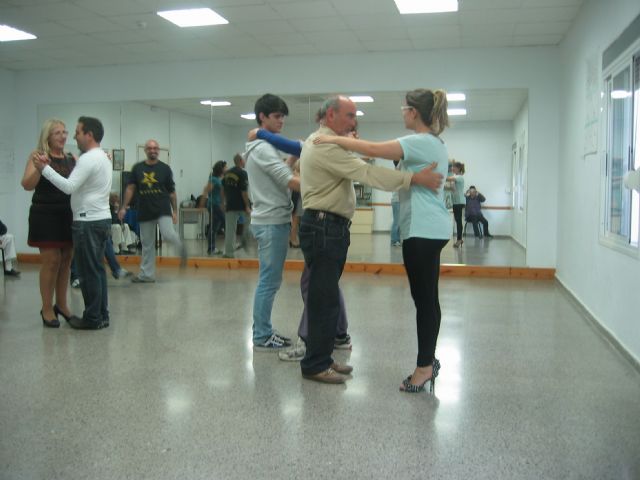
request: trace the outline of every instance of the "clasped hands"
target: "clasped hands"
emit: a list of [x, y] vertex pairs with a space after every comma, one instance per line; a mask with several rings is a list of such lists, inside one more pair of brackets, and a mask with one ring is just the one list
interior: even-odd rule
[[50, 160], [46, 154], [39, 152], [34, 152], [31, 156], [32, 163], [33, 163], [36, 169], [40, 172], [48, 165], [51, 163]]

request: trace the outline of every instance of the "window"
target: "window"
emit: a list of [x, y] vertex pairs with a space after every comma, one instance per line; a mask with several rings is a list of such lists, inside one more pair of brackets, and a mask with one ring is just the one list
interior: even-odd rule
[[640, 46], [636, 41], [635, 48], [620, 56], [604, 71], [604, 110], [606, 122], [604, 153], [603, 226], [601, 236], [606, 243], [621, 248], [634, 255], [638, 254], [640, 222], [640, 194], [625, 187], [623, 183], [624, 174], [640, 167], [640, 156], [638, 152], [640, 132], [639, 114], [640, 106]]

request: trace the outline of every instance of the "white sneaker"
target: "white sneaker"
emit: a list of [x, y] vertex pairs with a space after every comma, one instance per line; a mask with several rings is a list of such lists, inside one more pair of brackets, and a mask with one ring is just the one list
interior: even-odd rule
[[125, 278], [128, 277], [132, 276], [132, 272], [125, 270], [127, 269], [121, 268], [118, 273], [117, 275], [117, 279]]
[[267, 340], [260, 344], [254, 344], [254, 351], [272, 351], [282, 349], [291, 345], [288, 342], [274, 333]]
[[74, 288], [79, 288], [80, 286], [80, 280], [78, 279], [74, 279], [71, 283], [71, 287]]
[[299, 338], [296, 343], [294, 347], [288, 350], [278, 352], [279, 359], [283, 361], [292, 361], [290, 362], [300, 361], [304, 358], [306, 351], [306, 346], [303, 340]]

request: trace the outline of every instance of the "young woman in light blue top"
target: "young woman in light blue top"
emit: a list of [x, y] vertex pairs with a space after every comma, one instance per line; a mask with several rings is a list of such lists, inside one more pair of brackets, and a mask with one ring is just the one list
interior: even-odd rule
[[[422, 392], [427, 381], [431, 381], [431, 391], [441, 365], [435, 357], [435, 350], [440, 326], [441, 314], [438, 296], [438, 283], [441, 251], [448, 241], [451, 230], [451, 219], [444, 203], [442, 183], [436, 192], [417, 185], [399, 192], [400, 208], [400, 229], [404, 263], [417, 313], [418, 354], [416, 367], [413, 373], [401, 382], [400, 390], [410, 393]], [[416, 132], [398, 139], [384, 142], [371, 142], [344, 137], [318, 136], [315, 143], [335, 143], [348, 150], [357, 152], [367, 156], [399, 160], [402, 170], [417, 172], [429, 165], [445, 179], [448, 168], [448, 152], [439, 135], [448, 125], [446, 91], [418, 89], [407, 93], [405, 97], [406, 104], [401, 107], [405, 127]]]
[[465, 172], [465, 167], [463, 163], [454, 161], [452, 168], [453, 175], [447, 177], [447, 181], [451, 181], [454, 182], [454, 189], [452, 193], [452, 205], [457, 232], [457, 240], [453, 246], [457, 248], [463, 244], [462, 233], [463, 229], [462, 220], [462, 212], [466, 203], [464, 184], [465, 185], [463, 176]]

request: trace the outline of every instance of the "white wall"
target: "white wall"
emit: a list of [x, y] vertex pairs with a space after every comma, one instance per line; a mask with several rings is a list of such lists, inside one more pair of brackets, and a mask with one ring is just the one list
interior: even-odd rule
[[[526, 163], [528, 156], [528, 117], [529, 111], [528, 102], [527, 100], [513, 122], [512, 143], [516, 145], [520, 162], [524, 162], [524, 170], [526, 173]], [[514, 239], [524, 247], [526, 247], [526, 227], [528, 200], [527, 190], [524, 192], [524, 207], [517, 206], [512, 212], [511, 223], [511, 234]], [[511, 171], [512, 177], [517, 175], [512, 166]]]
[[19, 224], [24, 222], [22, 217], [16, 216], [15, 197], [18, 186], [15, 177], [21, 178], [24, 169], [24, 165], [14, 160], [14, 147], [16, 105], [15, 98], [15, 74], [6, 70], [0, 69], [0, 188], [0, 219], [8, 228], [12, 232], [20, 228]]
[[[36, 112], [39, 105], [49, 103], [75, 103], [233, 95], [255, 95], [268, 91], [285, 94], [304, 94], [308, 92], [370, 90], [409, 90], [418, 86], [443, 87], [457, 90], [491, 88], [528, 88], [530, 101], [529, 196], [537, 200], [530, 201], [527, 264], [533, 266], [554, 266], [556, 261], [556, 177], [547, 173], [557, 167], [558, 145], [558, 49], [554, 47], [539, 48], [457, 49], [304, 57], [279, 57], [170, 64], [135, 65], [49, 70], [45, 73], [34, 71], [17, 73], [15, 90], [16, 106], [16, 156], [21, 159], [26, 158], [38, 129]], [[19, 191], [15, 196], [19, 209], [17, 217], [26, 219], [30, 196]], [[26, 246], [26, 220], [17, 231], [18, 249], [23, 252]], [[299, 75], [283, 75], [291, 71], [305, 72], [303, 81]], [[411, 74], [398, 76], [396, 72], [406, 72], [409, 66]]]
[[595, 57], [600, 60], [602, 52], [640, 12], [640, 4], [635, 0], [617, 0], [613, 2], [592, 1], [585, 3], [568, 37], [561, 45], [562, 62], [561, 133], [559, 173], [560, 183], [558, 202], [558, 257], [557, 276], [595, 317], [636, 359], [640, 359], [640, 307], [638, 290], [640, 285], [640, 261], [599, 244], [600, 155], [583, 158], [587, 60]]

